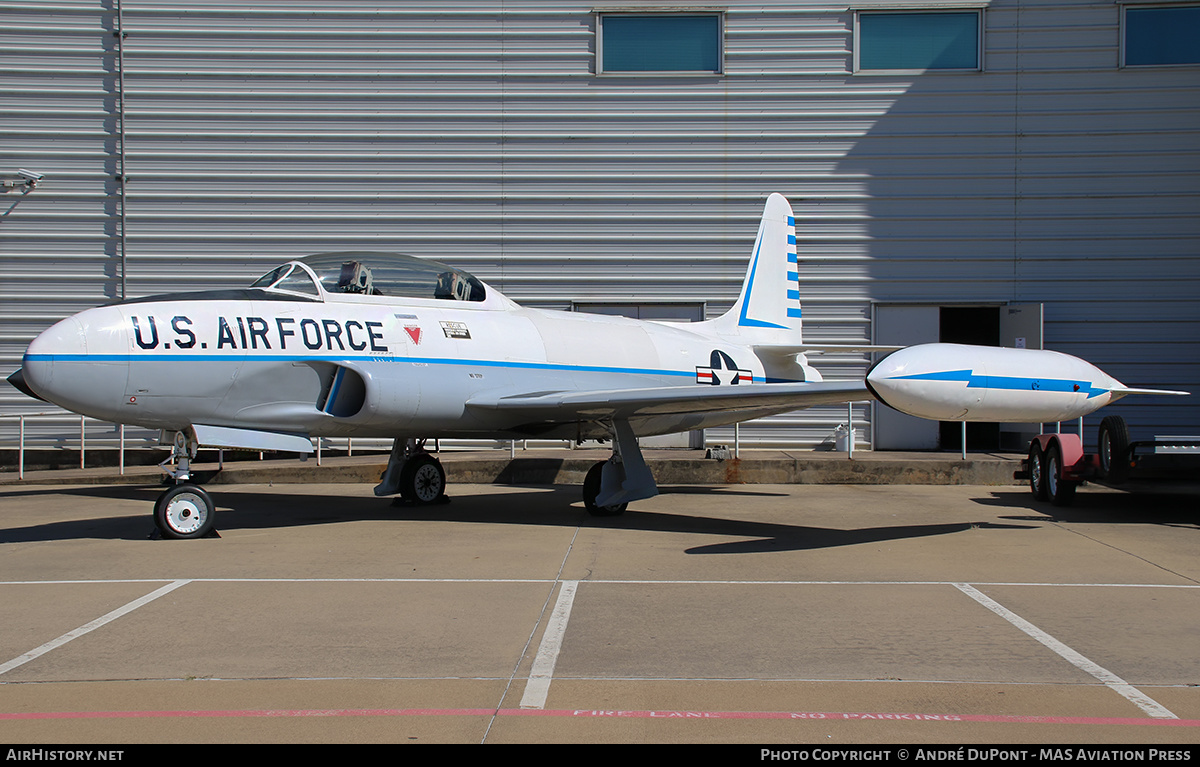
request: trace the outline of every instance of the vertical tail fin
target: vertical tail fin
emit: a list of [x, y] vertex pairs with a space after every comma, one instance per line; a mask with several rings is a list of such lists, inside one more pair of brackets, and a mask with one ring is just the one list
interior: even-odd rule
[[708, 323], [711, 331], [723, 336], [736, 337], [742, 343], [753, 345], [799, 345], [802, 341], [802, 327], [794, 215], [789, 202], [783, 195], [775, 193], [770, 195], [765, 205], [757, 237], [739, 298], [726, 314]]

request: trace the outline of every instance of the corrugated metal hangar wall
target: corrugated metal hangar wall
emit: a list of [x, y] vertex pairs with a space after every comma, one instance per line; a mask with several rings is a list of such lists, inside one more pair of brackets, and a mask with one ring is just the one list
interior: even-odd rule
[[[872, 341], [878, 305], [1044, 305], [1044, 346], [1084, 356], [1129, 384], [1200, 390], [1200, 95], [1196, 66], [1122, 67], [1120, 40], [1123, 7], [1109, 0], [1004, 0], [960, 5], [982, 14], [981, 65], [974, 71], [856, 72], [856, 14], [901, 6], [865, 0], [850, 7], [818, 1], [696, 4], [721, 16], [721, 63], [713, 75], [598, 73], [597, 27], [604, 8], [582, 2], [212, 2], [196, 0], [62, 0], [52, 3], [0, 2], [1, 176], [22, 166], [46, 175], [33, 191], [8, 190], [0, 200], [0, 375], [16, 368], [28, 339], [64, 315], [126, 295], [243, 285], [284, 258], [343, 249], [393, 250], [443, 260], [476, 273], [519, 302], [552, 307], [606, 303], [684, 303], [716, 316], [736, 298], [764, 199], [773, 190], [789, 195], [796, 210], [807, 341]], [[743, 426], [743, 445], [812, 446], [824, 441], [846, 416], [844, 408], [821, 408]], [[1116, 406], [1140, 433], [1200, 433], [1199, 403], [1145, 401]], [[850, 355], [815, 360], [828, 379], [861, 376], [869, 361]], [[2, 413], [30, 412], [40, 406], [4, 385]], [[68, 417], [38, 426], [72, 445]], [[5, 447], [11, 445], [16, 424], [2, 420]], [[855, 420], [864, 427], [872, 409], [856, 405]], [[729, 431], [713, 431], [708, 442], [731, 442]]]

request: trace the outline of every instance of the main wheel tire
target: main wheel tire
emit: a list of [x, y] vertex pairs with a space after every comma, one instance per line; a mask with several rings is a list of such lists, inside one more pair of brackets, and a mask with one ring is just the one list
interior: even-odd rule
[[405, 500], [418, 505], [426, 505], [438, 502], [445, 495], [446, 480], [445, 473], [439, 461], [426, 454], [413, 457], [406, 464], [401, 478], [400, 493]]
[[1036, 500], [1043, 501], [1047, 499], [1047, 489], [1045, 479], [1045, 466], [1043, 453], [1039, 443], [1035, 440], [1030, 445], [1028, 461], [1028, 469], [1030, 488]]
[[593, 516], [617, 516], [623, 514], [627, 507], [627, 503], [615, 504], [607, 506], [600, 506], [596, 504], [596, 497], [600, 494], [603, 468], [606, 462], [598, 462], [589, 469], [583, 484], [583, 498], [587, 512]]
[[1128, 455], [1130, 440], [1128, 426], [1121, 416], [1107, 416], [1101, 421], [1098, 437], [1098, 459], [1102, 473], [1108, 481], [1119, 484], [1128, 479], [1130, 468]]
[[205, 537], [213, 530], [215, 523], [215, 507], [209, 495], [202, 488], [189, 484], [181, 484], [173, 487], [161, 495], [155, 505], [155, 522], [162, 535], [167, 538], [178, 539], [193, 539]]
[[1070, 506], [1074, 499], [1077, 482], [1062, 478], [1063, 462], [1061, 447], [1054, 443], [1045, 455], [1045, 466], [1043, 472], [1043, 476], [1049, 500], [1056, 506]]

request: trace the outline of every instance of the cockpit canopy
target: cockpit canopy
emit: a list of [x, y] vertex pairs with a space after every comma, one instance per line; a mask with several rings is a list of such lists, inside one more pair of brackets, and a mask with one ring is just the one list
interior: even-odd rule
[[486, 289], [482, 282], [470, 274], [441, 263], [399, 254], [368, 252], [342, 252], [312, 255], [282, 265], [255, 281], [250, 287], [320, 298], [323, 292], [331, 296], [350, 294], [355, 295], [434, 299], [482, 302], [486, 297]]

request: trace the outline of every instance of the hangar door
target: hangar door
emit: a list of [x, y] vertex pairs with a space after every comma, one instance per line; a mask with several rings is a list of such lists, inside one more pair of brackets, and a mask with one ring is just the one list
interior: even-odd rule
[[[875, 344], [909, 346], [937, 342], [1001, 346], [1013, 348], [1042, 348], [1042, 304], [973, 305], [898, 305], [876, 304], [874, 309]], [[875, 450], [956, 450], [961, 448], [961, 424], [957, 422], [935, 422], [906, 415], [877, 402], [873, 406]], [[970, 449], [1023, 450], [1029, 435], [1038, 431], [1033, 424], [968, 424], [967, 443]]]

